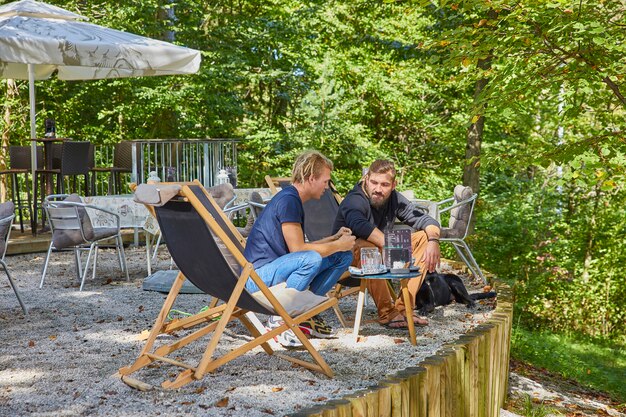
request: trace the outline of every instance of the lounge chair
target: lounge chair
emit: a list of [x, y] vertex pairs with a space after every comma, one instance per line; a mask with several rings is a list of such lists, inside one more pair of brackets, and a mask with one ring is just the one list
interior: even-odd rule
[[[299, 365], [332, 377], [332, 370], [300, 329], [298, 324], [332, 307], [337, 303], [337, 299], [317, 296], [309, 292], [298, 293], [297, 302], [288, 306], [289, 297], [269, 289], [256, 273], [252, 265], [243, 256], [244, 240], [210, 195], [199, 182], [183, 185], [176, 197], [160, 206], [153, 207], [169, 250], [180, 271], [166, 299], [139, 357], [132, 365], [120, 369], [123, 381], [132, 386], [140, 386], [140, 382], [129, 376], [135, 372], [158, 361], [184, 368], [173, 380], [166, 380], [160, 385], [166, 389], [175, 389], [202, 378], [208, 372], [213, 372], [219, 367], [259, 346], [268, 354], [275, 355]], [[186, 318], [169, 320], [167, 316], [175, 301], [185, 279], [189, 279], [194, 285], [213, 297], [214, 301], [206, 310]], [[236, 319], [240, 320], [254, 338], [224, 355], [214, 357], [218, 345], [228, 323]], [[306, 361], [274, 350], [271, 341], [274, 337], [288, 329], [292, 330], [314, 361]], [[211, 335], [203, 355], [196, 363], [186, 363], [171, 357], [174, 352], [208, 334]], [[283, 324], [279, 327], [265, 332], [254, 313], [282, 316]], [[179, 337], [173, 341], [167, 341], [157, 347], [157, 335], [178, 332]], [[252, 296], [244, 287], [250, 277], [261, 290]], [[313, 301], [307, 307], [301, 304], [302, 298], [309, 298]], [[161, 184], [159, 188], [163, 189], [169, 184]], [[225, 303], [217, 305], [218, 299]]]

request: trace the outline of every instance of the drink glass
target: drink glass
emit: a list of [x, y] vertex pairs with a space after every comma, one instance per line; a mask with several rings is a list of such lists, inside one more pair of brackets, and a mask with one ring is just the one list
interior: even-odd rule
[[380, 272], [382, 262], [380, 253], [377, 248], [362, 248], [360, 258], [361, 256], [361, 267], [363, 274], [370, 274]]

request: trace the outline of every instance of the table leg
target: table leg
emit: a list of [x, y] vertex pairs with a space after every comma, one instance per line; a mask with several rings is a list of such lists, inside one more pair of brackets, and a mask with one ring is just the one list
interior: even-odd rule
[[148, 231], [144, 230], [145, 237], [146, 243], [146, 248], [147, 264], [148, 276], [152, 275], [151, 274], [151, 235], [149, 235]]
[[406, 318], [408, 326], [411, 345], [416, 345], [416, 335], [413, 317], [412, 311], [413, 312], [411, 299], [410, 294], [407, 287], [408, 279], [401, 279], [401, 289], [403, 297], [406, 310]]
[[361, 279], [360, 287], [358, 297], [357, 303], [357, 307], [354, 320], [353, 334], [354, 342], [358, 342], [358, 336], [364, 305], [365, 297], [365, 293], [367, 286], [367, 279]]

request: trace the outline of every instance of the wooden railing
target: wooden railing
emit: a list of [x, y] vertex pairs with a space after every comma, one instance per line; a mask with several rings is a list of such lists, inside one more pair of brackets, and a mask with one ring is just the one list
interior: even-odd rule
[[289, 416], [294, 417], [435, 417], [443, 416], [456, 417], [497, 417], [506, 399], [508, 387], [510, 341], [513, 312], [513, 299], [511, 287], [496, 281], [495, 286], [498, 293], [497, 307], [489, 319], [454, 342], [446, 345], [434, 355], [427, 358], [417, 366], [402, 370], [380, 382], [377, 386], [350, 394], [339, 400], [333, 400], [323, 405], [303, 410]]

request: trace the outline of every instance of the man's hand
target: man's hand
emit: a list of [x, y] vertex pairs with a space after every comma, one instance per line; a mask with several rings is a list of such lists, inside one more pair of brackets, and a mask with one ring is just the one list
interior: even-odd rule
[[355, 244], [356, 237], [354, 236], [350, 233], [351, 234], [343, 234], [335, 241], [338, 246], [336, 247], [341, 251], [351, 251]]
[[341, 236], [346, 235], [350, 235], [352, 234], [351, 229], [350, 229], [346, 227], [341, 227], [339, 231], [333, 235], [333, 239], [331, 240], [338, 240]]
[[425, 250], [422, 261], [425, 261], [425, 266], [428, 272], [434, 272], [440, 263], [440, 249], [438, 241], [429, 241]]

